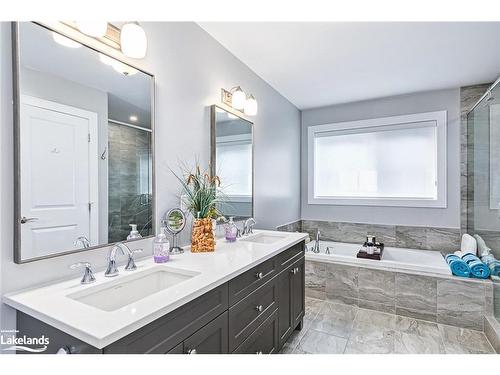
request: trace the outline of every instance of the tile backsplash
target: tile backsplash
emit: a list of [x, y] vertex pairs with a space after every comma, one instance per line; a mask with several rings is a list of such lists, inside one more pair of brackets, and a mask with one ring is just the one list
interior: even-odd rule
[[459, 228], [417, 227], [411, 226], [389, 225], [322, 221], [314, 220], [301, 220], [280, 226], [276, 230], [285, 231], [300, 231], [309, 233], [312, 240], [318, 230], [320, 230], [322, 239], [332, 241], [352, 243], [363, 243], [367, 234], [374, 235], [378, 240], [388, 246], [432, 250], [441, 251], [446, 253], [455, 251], [460, 249], [461, 232]]

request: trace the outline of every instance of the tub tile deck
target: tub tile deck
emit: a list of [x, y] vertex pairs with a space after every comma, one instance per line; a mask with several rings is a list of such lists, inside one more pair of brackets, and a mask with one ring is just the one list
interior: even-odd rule
[[285, 345], [280, 353], [287, 354], [350, 354], [373, 354], [377, 353], [396, 354], [425, 354], [472, 353], [496, 353], [482, 332], [425, 321], [398, 315], [369, 310], [354, 306], [314, 299], [307, 297], [306, 302], [306, 316], [303, 331], [295, 331]]

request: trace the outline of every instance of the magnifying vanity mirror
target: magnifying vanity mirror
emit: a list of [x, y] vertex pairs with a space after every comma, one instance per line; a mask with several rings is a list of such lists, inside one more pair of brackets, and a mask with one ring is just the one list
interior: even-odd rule
[[213, 105], [211, 109], [211, 161], [212, 175], [219, 175], [224, 196], [224, 203], [219, 204], [218, 210], [226, 217], [233, 217], [237, 220], [253, 217], [253, 144], [253, 123], [237, 111], [225, 106]]
[[164, 216], [162, 222], [166, 229], [172, 236], [172, 247], [170, 252], [173, 254], [183, 253], [184, 251], [182, 248], [178, 246], [178, 241], [177, 237], [179, 233], [183, 230], [186, 224], [186, 217], [183, 211], [179, 208], [173, 208], [168, 211]]
[[15, 166], [16, 170], [15, 189], [16, 222], [15, 231], [15, 262], [20, 263], [71, 253], [126, 240], [130, 230], [130, 224], [136, 224], [141, 237], [154, 235], [154, 159], [153, 155], [154, 133], [154, 76], [34, 22], [13, 23], [15, 122]]

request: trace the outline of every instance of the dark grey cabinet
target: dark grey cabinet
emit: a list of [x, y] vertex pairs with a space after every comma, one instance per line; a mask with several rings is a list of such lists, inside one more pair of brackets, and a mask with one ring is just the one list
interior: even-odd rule
[[279, 318], [278, 326], [279, 336], [279, 345], [282, 347], [291, 334], [297, 327], [301, 328], [301, 324], [305, 313], [305, 289], [304, 285], [305, 281], [304, 264], [304, 257], [301, 257], [279, 274], [278, 278], [279, 308], [278, 314]]
[[183, 352], [187, 354], [219, 354], [228, 353], [228, 313], [226, 312], [221, 315], [186, 339], [183, 344]]
[[32, 317], [19, 311], [17, 315], [17, 327], [21, 335], [37, 337], [43, 334], [50, 335], [50, 344], [46, 353], [56, 353], [58, 349], [63, 348], [71, 353], [114, 354], [180, 354], [252, 353], [277, 353], [294, 330], [302, 327], [305, 305], [304, 241], [287, 249], [220, 286], [105, 347], [101, 349], [96, 348]]

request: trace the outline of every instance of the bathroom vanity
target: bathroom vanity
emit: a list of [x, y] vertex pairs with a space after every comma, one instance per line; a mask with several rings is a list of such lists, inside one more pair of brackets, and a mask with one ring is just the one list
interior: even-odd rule
[[4, 302], [17, 309], [17, 327], [20, 336], [39, 337], [43, 335], [51, 340], [45, 353], [159, 353], [193, 354], [200, 353], [277, 353], [295, 329], [302, 329], [305, 305], [304, 241], [307, 234], [266, 231], [258, 231], [231, 244], [219, 239], [215, 253], [196, 254], [188, 252], [172, 257], [172, 261], [163, 265], [154, 264], [150, 259], [137, 262], [138, 270], [126, 273], [121, 265], [119, 276], [105, 279], [102, 272], [96, 273], [96, 283], [82, 286], [77, 279], [11, 294], [5, 297]]

